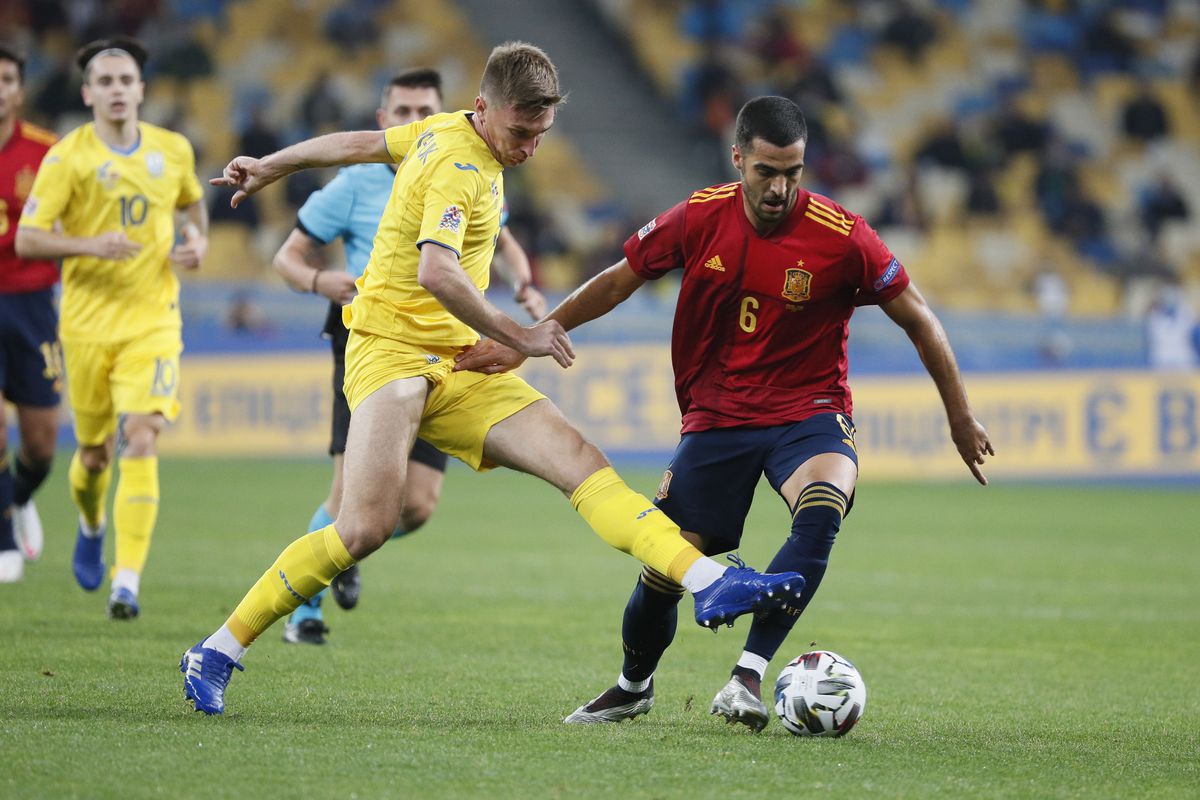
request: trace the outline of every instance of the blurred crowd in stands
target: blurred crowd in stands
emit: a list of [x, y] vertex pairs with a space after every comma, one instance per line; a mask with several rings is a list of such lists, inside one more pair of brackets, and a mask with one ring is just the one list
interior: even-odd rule
[[[744, 100], [768, 92], [792, 97], [808, 116], [810, 139], [804, 183], [869, 219], [943, 305], [1041, 313], [1047, 320], [1071, 314], [1146, 313], [1165, 290], [1189, 303], [1200, 283], [1200, 2], [1185, 0], [576, 0], [600, 6], [629, 38], [651, 76], [663, 51], [683, 54], [652, 84], [685, 121], [709, 163], [697, 164], [697, 178], [734, 179], [728, 156], [734, 115]], [[418, 40], [449, 51], [431, 28], [395, 18], [420, 12], [425, 4], [382, 0], [292, 3], [267, 36], [248, 43], [229, 19], [234, 6], [268, 8], [266, 0], [40, 0], [0, 6], [4, 29], [23, 32], [29, 54], [27, 115], [62, 132], [86, 120], [70, 55], [78, 44], [110, 32], [137, 35], [149, 44], [147, 119], [185, 132], [196, 145], [201, 174], [214, 173], [234, 151], [258, 156], [315, 133], [373, 125], [374, 94], [393, 68], [384, 54], [413, 49]], [[539, 200], [536, 182], [513, 174], [511, 226], [535, 261], [567, 257], [576, 275], [561, 279], [562, 289], [616, 259], [637, 210], [597, 203], [597, 233], [583, 252], [564, 230], [553, 204]], [[239, 226], [248, 233], [231, 244], [269, 253], [279, 242], [262, 232], [289, 229], [299, 203], [330, 175], [306, 172], [290, 180], [279, 196], [232, 211], [220, 193], [211, 196], [215, 227]], [[447, 79], [463, 84], [447, 104], [471, 102], [470, 66], [446, 56]], [[309, 51], [338, 54], [338, 61], [315, 59]], [[667, 28], [651, 25], [666, 14]]]
[[[1200, 3], [1159, 0], [857, 0], [835, 3], [752, 0], [693, 0], [675, 4], [679, 28], [695, 58], [681, 66], [677, 99], [686, 118], [711, 144], [714, 159], [724, 164], [736, 109], [749, 97], [770, 92], [792, 97], [808, 115], [810, 142], [805, 184], [863, 214], [910, 254], [948, 257], [947, 272], [961, 281], [974, 260], [991, 290], [1019, 284], [1028, 302], [1051, 318], [1069, 312], [1136, 312], [1163, 305], [1157, 295], [1185, 296], [1200, 287], [1200, 239], [1195, 222], [1200, 184]], [[1113, 287], [1090, 303], [1072, 302], [1073, 290], [1096, 279]], [[960, 242], [959, 249], [920, 246], [945, 237]]]

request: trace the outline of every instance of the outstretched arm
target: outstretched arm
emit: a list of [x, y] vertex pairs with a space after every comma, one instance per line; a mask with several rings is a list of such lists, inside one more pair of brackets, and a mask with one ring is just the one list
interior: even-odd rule
[[388, 163], [394, 160], [388, 149], [384, 130], [334, 133], [303, 141], [260, 159], [243, 156], [236, 157], [226, 166], [221, 177], [210, 179], [210, 185], [237, 187], [230, 205], [236, 208], [243, 199], [291, 173], [305, 169], [362, 163]]
[[[618, 263], [597, 275], [578, 288], [547, 316], [545, 320], [558, 322], [567, 331], [606, 314], [626, 299], [646, 281], [635, 273], [625, 258]], [[485, 340], [456, 357], [456, 370], [473, 370], [485, 373], [503, 372], [516, 368], [525, 360], [522, 355], [498, 341]]]
[[971, 410], [954, 355], [943, 327], [914, 284], [910, 284], [899, 296], [881, 306], [887, 315], [907, 333], [938, 390], [946, 412], [952, 439], [960, 455], [980, 484], [987, 485], [987, 479], [978, 467], [984, 463], [984, 455], [995, 455], [986, 431]]

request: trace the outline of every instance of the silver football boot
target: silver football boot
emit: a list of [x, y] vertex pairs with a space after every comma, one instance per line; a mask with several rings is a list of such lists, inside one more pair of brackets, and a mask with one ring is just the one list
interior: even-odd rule
[[730, 723], [738, 722], [745, 725], [755, 732], [763, 730], [769, 721], [769, 711], [763, 703], [739, 677], [735, 676], [716, 694], [711, 706], [710, 713], [714, 715], [720, 714]]
[[636, 694], [625, 691], [618, 686], [612, 687], [588, 703], [581, 706], [562, 721], [566, 724], [585, 724], [616, 723], [648, 713], [654, 704], [653, 681], [645, 691]]

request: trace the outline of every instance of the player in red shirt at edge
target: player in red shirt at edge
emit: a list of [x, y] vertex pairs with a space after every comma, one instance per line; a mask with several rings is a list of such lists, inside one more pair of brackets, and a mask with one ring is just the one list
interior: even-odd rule
[[[41, 161], [55, 140], [54, 134], [18, 119], [23, 97], [24, 59], [14, 46], [0, 41], [0, 584], [21, 580], [25, 561], [39, 558], [43, 545], [42, 527], [31, 497], [49, 473], [57, 435], [57, 413], [62, 377], [62, 359], [57, 337], [57, 318], [53, 302], [53, 287], [59, 276], [56, 263], [48, 260], [24, 260], [17, 257], [14, 245], [18, 221]], [[4, 401], [15, 404], [21, 445], [10, 470]]]
[[[672, 357], [678, 400], [683, 417], [682, 436], [654, 501], [705, 554], [736, 549], [759, 477], [764, 474], [792, 511], [791, 532], [766, 572], [797, 571], [807, 580], [800, 600], [755, 619], [731, 678], [714, 699], [711, 712], [761, 731], [770, 717], [759, 688], [767, 666], [821, 583], [835, 537], [852, 501], [858, 471], [847, 369], [847, 325], [856, 306], [876, 304], [910, 337], [941, 396], [955, 447], [979, 484], [987, 482], [979, 467], [993, 450], [986, 431], [972, 413], [946, 333], [903, 268], [864, 219], [799, 186], [807, 141], [806, 123], [798, 106], [784, 97], [759, 97], [747, 103], [738, 114], [732, 160], [743, 180], [701, 190], [648, 223], [625, 243], [626, 258], [580, 287], [549, 315], [569, 330], [610, 311], [644, 283], [679, 268], [683, 273], [673, 326]], [[624, 664], [617, 684], [570, 715], [567, 723], [616, 722], [648, 712], [653, 704], [652, 675], [674, 635], [681, 587], [653, 570], [643, 569], [623, 619]], [[458, 357], [458, 368], [490, 372], [515, 368], [524, 358], [489, 340]]]

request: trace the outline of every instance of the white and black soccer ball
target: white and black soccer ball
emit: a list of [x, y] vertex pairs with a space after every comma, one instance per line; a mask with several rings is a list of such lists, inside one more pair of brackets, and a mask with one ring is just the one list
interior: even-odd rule
[[783, 726], [796, 736], [841, 736], [850, 731], [861, 717], [866, 705], [866, 687], [861, 675], [854, 665], [836, 653], [820, 650], [806, 653], [793, 660], [782, 669], [774, 688], [775, 711]]

